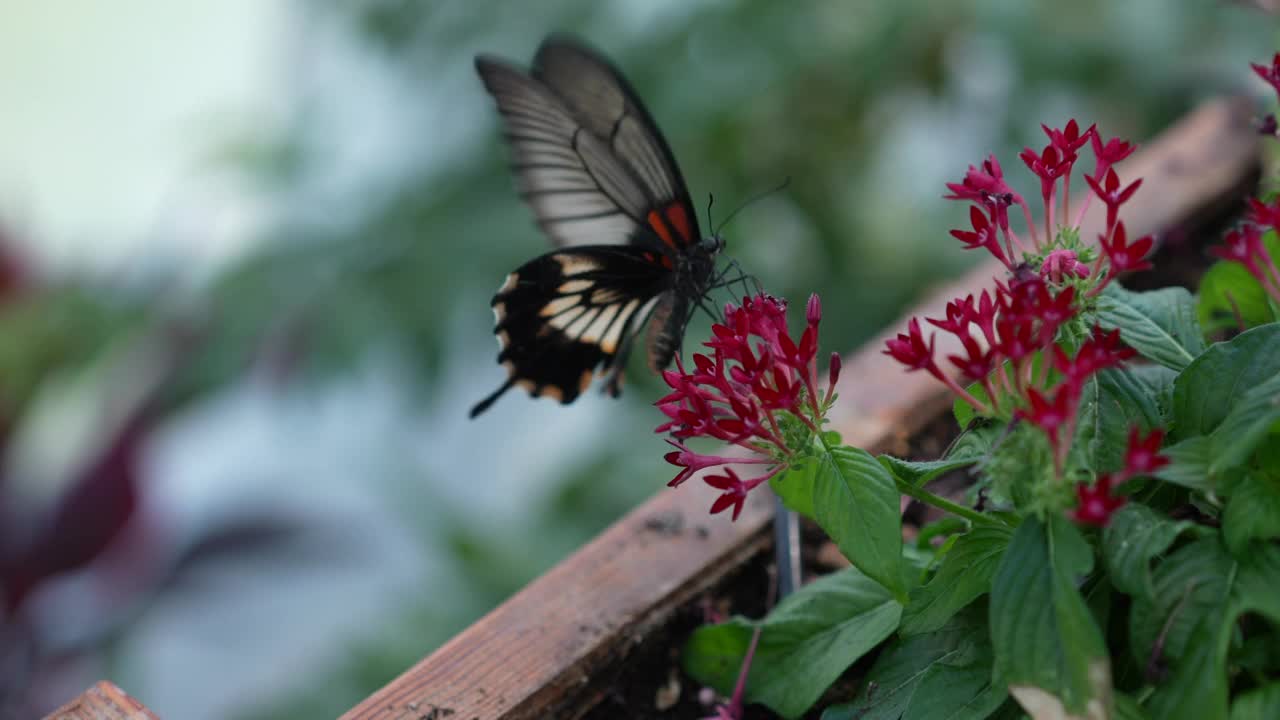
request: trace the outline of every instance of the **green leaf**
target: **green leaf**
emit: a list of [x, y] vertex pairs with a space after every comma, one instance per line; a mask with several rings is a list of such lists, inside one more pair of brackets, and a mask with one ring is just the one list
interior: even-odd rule
[[1175, 380], [1172, 411], [1173, 431], [1179, 439], [1209, 434], [1223, 422], [1247, 392], [1280, 373], [1280, 324], [1270, 324], [1251, 329], [1226, 342], [1215, 344], [1188, 366]]
[[1142, 356], [1174, 370], [1182, 370], [1205, 349], [1203, 336], [1196, 316], [1194, 300], [1187, 290], [1176, 287], [1144, 292], [1130, 292], [1112, 283], [1098, 298], [1098, 322], [1106, 330], [1119, 329], [1125, 343], [1137, 350]]
[[1161, 662], [1180, 659], [1185, 653], [1192, 633], [1203, 617], [1212, 614], [1221, 616], [1234, 562], [1216, 537], [1207, 537], [1181, 548], [1160, 562], [1152, 575], [1152, 593], [1134, 596], [1129, 625], [1131, 650], [1138, 667], [1148, 667], [1156, 651]]
[[1109, 659], [1102, 635], [1077, 588], [1078, 578], [1089, 572], [1094, 564], [1091, 549], [1075, 527], [1059, 516], [1050, 516], [1048, 525], [1033, 517], [1025, 520], [1016, 532], [997, 569], [992, 586], [990, 606], [990, 624], [996, 656], [995, 671], [1024, 708], [1054, 707], [1073, 715], [1109, 713], [1111, 702], [1111, 676]]
[[1103, 534], [1102, 555], [1112, 584], [1125, 594], [1149, 596], [1154, 592], [1150, 568], [1151, 559], [1164, 553], [1181, 533], [1193, 526], [1191, 521], [1175, 522], [1164, 517], [1143, 504], [1129, 503], [1113, 514]]
[[[1232, 600], [1236, 613], [1257, 612], [1269, 618], [1272, 623], [1280, 624], [1280, 593], [1275, 592], [1280, 586], [1280, 547], [1272, 543], [1254, 543], [1247, 554], [1240, 557], [1238, 571], [1232, 591]], [[1230, 622], [1234, 624], [1234, 617]]]
[[1171, 677], [1161, 684], [1150, 700], [1150, 710], [1153, 717], [1172, 720], [1204, 720], [1208, 718], [1222, 718], [1226, 716], [1228, 705], [1228, 690], [1224, 668], [1228, 636], [1220, 617], [1205, 615], [1196, 625], [1186, 654], [1177, 665]]
[[[1276, 319], [1261, 284], [1239, 263], [1218, 260], [1201, 278], [1198, 290], [1197, 312], [1200, 323], [1207, 333], [1238, 328], [1237, 313], [1247, 328], [1263, 324]], [[1273, 258], [1280, 258], [1280, 240], [1273, 231], [1264, 234], [1264, 242]]]
[[1132, 368], [1109, 369], [1100, 372], [1086, 384], [1082, 396], [1079, 413], [1077, 442], [1087, 445], [1091, 468], [1098, 472], [1119, 470], [1123, 465], [1129, 430], [1136, 425], [1145, 432], [1166, 424], [1158, 401], [1161, 396], [1170, 392], [1176, 373], [1162, 366], [1140, 366]]
[[1138, 703], [1138, 702], [1131, 697], [1123, 693], [1115, 693], [1115, 712], [1113, 717], [1117, 720], [1148, 720], [1148, 716]]
[[1198, 436], [1186, 439], [1162, 449], [1160, 453], [1169, 459], [1171, 463], [1156, 471], [1155, 476], [1164, 481], [1196, 490], [1208, 491], [1213, 489], [1213, 478], [1210, 474], [1209, 468], [1212, 458], [1212, 439], [1207, 436]]
[[1247, 390], [1213, 433], [1212, 459], [1209, 466], [1210, 474], [1216, 475], [1247, 462], [1254, 450], [1272, 430], [1274, 425], [1280, 420], [1280, 371], [1274, 376]]
[[1231, 553], [1238, 556], [1245, 552], [1250, 540], [1280, 538], [1280, 484], [1269, 478], [1253, 474], [1245, 474], [1233, 490], [1222, 517], [1222, 529], [1224, 540]]
[[847, 558], [861, 571], [886, 587], [904, 604], [908, 596], [902, 556], [900, 497], [892, 475], [873, 456], [860, 449], [840, 445], [824, 452], [819, 459], [815, 479], [813, 498], [814, 519], [832, 539]]
[[913, 590], [903, 615], [900, 633], [906, 636], [935, 631], [942, 627], [958, 612], [974, 600], [990, 591], [992, 576], [1013, 535], [1013, 529], [993, 526], [980, 526], [959, 537], [952, 548], [945, 555], [937, 572], [929, 582]]
[[821, 720], [892, 720], [917, 718], [935, 720], [980, 720], [987, 717], [1004, 702], [1007, 694], [1003, 687], [993, 685], [991, 669], [993, 657], [985, 615], [987, 608], [976, 606], [954, 617], [943, 627], [927, 634], [893, 640], [880, 655], [863, 680], [862, 689], [852, 702], [826, 709]]
[[787, 508], [811, 519], [814, 519], [813, 499], [816, 475], [820, 462], [814, 458], [806, 458], [770, 479], [769, 484]]
[[785, 718], [799, 717], [821, 696], [822, 692], [854, 662], [890, 636], [898, 624], [902, 608], [884, 587], [852, 567], [817, 579], [781, 601], [763, 622], [737, 618], [726, 623], [697, 629], [683, 650], [683, 667], [693, 678], [726, 694], [732, 691], [755, 626], [761, 627], [761, 636], [747, 682], [747, 700], [767, 705]]
[[[1258, 543], [1237, 562], [1230, 557], [1216, 538], [1210, 536], [1170, 556], [1157, 571], [1157, 590], [1161, 591], [1161, 571], [1169, 567], [1169, 575], [1179, 579], [1169, 588], [1182, 596], [1173, 610], [1185, 616], [1185, 623], [1176, 614], [1163, 622], [1169, 625], [1167, 650], [1172, 653], [1179, 624], [1193, 624], [1176, 660], [1173, 674], [1157, 688], [1150, 701], [1152, 717], [1194, 720], [1227, 716], [1228, 697], [1227, 654], [1240, 614], [1259, 611], [1274, 623], [1280, 621], [1280, 595], [1274, 591], [1280, 584], [1280, 546]], [[1136, 601], [1133, 612], [1141, 611]]]
[[909, 461], [886, 455], [880, 455], [878, 459], [881, 465], [899, 479], [911, 485], [923, 486], [942, 475], [957, 469], [971, 465], [978, 461], [980, 457], [955, 457], [942, 460], [926, 461]]
[[1274, 682], [1267, 685], [1239, 695], [1231, 705], [1230, 720], [1273, 720], [1280, 717], [1280, 682]]

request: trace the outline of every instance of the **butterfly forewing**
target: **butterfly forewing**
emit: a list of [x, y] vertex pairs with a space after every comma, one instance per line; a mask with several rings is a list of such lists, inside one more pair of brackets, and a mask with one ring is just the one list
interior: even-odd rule
[[[677, 201], [686, 206], [690, 203], [688, 193], [673, 155], [649, 114], [639, 102], [626, 79], [602, 57], [570, 40], [552, 37], [541, 46], [534, 60], [534, 75], [560, 97], [587, 131], [599, 138], [607, 140], [615, 154], [626, 163], [649, 194], [653, 207], [665, 206]], [[690, 216], [685, 242], [697, 242], [698, 236], [695, 219]]]
[[557, 245], [625, 243], [637, 232], [651, 203], [650, 196], [601, 139], [584, 130], [559, 98], [542, 83], [504, 61], [481, 57], [475, 62], [481, 77], [497, 102], [511, 149], [512, 166], [521, 195], [530, 205], [540, 226]]

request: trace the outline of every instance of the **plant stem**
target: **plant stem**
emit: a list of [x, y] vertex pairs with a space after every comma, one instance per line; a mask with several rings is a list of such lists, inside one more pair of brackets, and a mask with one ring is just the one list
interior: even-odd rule
[[1004, 523], [994, 518], [972, 509], [958, 504], [909, 483], [895, 476], [894, 480], [899, 492], [922, 502], [970, 521], [975, 524], [1004, 527]]

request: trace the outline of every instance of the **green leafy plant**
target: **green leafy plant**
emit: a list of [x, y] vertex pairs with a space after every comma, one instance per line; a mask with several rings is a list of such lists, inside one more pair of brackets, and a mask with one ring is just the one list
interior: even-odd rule
[[[784, 302], [762, 295], [728, 307], [704, 354], [664, 376], [674, 391], [659, 402], [677, 449], [666, 458], [682, 468], [673, 486], [710, 467], [702, 480], [724, 492], [711, 511], [740, 508], [750, 490], [768, 482], [788, 506], [817, 521], [853, 565], [806, 585], [759, 620], [737, 618], [698, 629], [684, 648], [684, 667], [694, 678], [734, 697], [715, 716], [740, 719], [744, 703], [762, 703], [784, 718], [801, 717], [824, 701], [821, 718], [981, 718], [990, 717], [1173, 718], [1280, 717], [1280, 418], [1280, 274], [1274, 261], [1280, 202], [1251, 201], [1247, 221], [1228, 233], [1198, 297], [1178, 287], [1137, 293], [1120, 287], [1119, 275], [1151, 268], [1152, 237], [1130, 238], [1121, 211], [1142, 182], [1122, 183], [1114, 166], [1134, 148], [1070, 121], [1063, 129], [1045, 128], [1049, 145], [1020, 155], [1038, 179], [1044, 221], [1039, 225], [993, 156], [969, 171], [948, 197], [972, 203], [969, 228], [951, 232], [968, 247], [985, 249], [1009, 270], [988, 292], [952, 301], [928, 337], [917, 318], [884, 351], [914, 371], [927, 371], [952, 389], [961, 434], [943, 458], [916, 463], [851, 447], [823, 426], [840, 368], [835, 356], [825, 393], [817, 388], [815, 364], [820, 306], [811, 298], [803, 337], [796, 343], [787, 332]], [[902, 493], [950, 514], [904, 547], [899, 500]], [[934, 478], [961, 467], [969, 469], [972, 504], [953, 502], [926, 489]], [[1087, 196], [1073, 209], [1069, 180], [1086, 145], [1095, 160]], [[685, 443], [700, 436], [740, 445], [748, 456], [700, 455]], [[1081, 237], [1081, 220], [1094, 202], [1106, 204], [1106, 223], [1095, 244]], [[823, 696], [841, 675], [858, 691], [842, 699]], [[1279, 54], [1272, 66], [1254, 68], [1280, 91]], [[731, 465], [745, 462], [764, 471], [743, 482]], [[1010, 209], [1024, 216], [1020, 233], [1009, 222]]]

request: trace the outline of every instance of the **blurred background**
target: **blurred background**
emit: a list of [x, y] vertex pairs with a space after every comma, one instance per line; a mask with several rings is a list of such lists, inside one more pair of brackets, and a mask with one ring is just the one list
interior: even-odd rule
[[513, 192], [492, 104], [473, 72], [472, 57], [483, 50], [527, 62], [545, 32], [570, 29], [606, 52], [627, 72], [669, 138], [698, 206], [714, 191], [719, 218], [745, 197], [791, 178], [789, 187], [745, 209], [726, 229], [730, 253], [798, 311], [810, 291], [824, 296], [823, 348], [849, 352], [928, 286], [973, 262], [945, 232], [965, 221], [964, 207], [943, 203], [944, 184], [994, 150], [1018, 189], [1036, 195], [1015, 151], [1046, 143], [1038, 123], [1096, 122], [1105, 135], [1146, 139], [1207, 96], [1258, 88], [1245, 63], [1269, 57], [1278, 40], [1271, 16], [1225, 2], [987, 0], [777, 3], [760, 0], [549, 0], [535, 4], [464, 0], [130, 0], [105, 4], [0, 0], [0, 687], [0, 717], [32, 717], [66, 701], [98, 678], [111, 678], [164, 717], [258, 719], [336, 717], [664, 485], [671, 475], [651, 404], [662, 388], [637, 362], [621, 401], [590, 394], [568, 408], [513, 392], [477, 421], [466, 420], [468, 406], [501, 382], [487, 301], [508, 270], [548, 248]]

